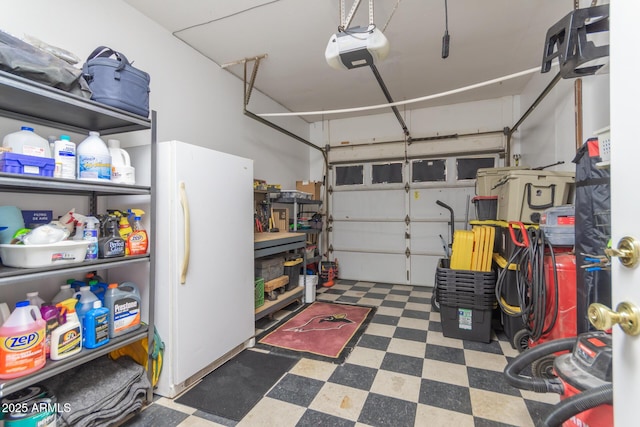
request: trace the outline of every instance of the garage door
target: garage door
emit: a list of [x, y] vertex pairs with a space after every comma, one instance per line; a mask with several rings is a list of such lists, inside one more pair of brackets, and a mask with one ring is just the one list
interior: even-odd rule
[[[472, 155], [454, 155], [403, 160], [333, 164], [328, 175], [331, 185], [329, 195], [329, 254], [340, 262], [340, 278], [367, 281], [432, 286], [436, 264], [445, 254], [444, 246], [451, 242], [450, 229], [450, 212], [435, 203], [439, 200], [450, 206], [455, 214], [455, 229], [463, 229], [469, 219], [474, 219], [474, 209], [470, 202], [475, 193], [475, 170], [479, 167], [491, 167], [499, 164], [498, 155], [492, 152]], [[497, 143], [502, 149], [502, 141], [499, 137]]]

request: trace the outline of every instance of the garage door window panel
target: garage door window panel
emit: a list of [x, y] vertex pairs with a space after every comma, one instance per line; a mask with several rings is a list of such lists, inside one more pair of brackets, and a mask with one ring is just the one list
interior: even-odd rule
[[427, 182], [446, 182], [446, 159], [431, 159], [429, 160], [416, 160], [412, 161], [412, 183]]
[[456, 160], [457, 174], [457, 180], [471, 180], [476, 179], [477, 171], [480, 168], [493, 168], [495, 165], [495, 157], [485, 157], [483, 158], [459, 158]]
[[382, 184], [403, 183], [402, 163], [388, 163], [384, 164], [372, 164], [372, 184]]
[[363, 165], [352, 165], [348, 166], [336, 166], [336, 186], [357, 185], [362, 185], [364, 182], [364, 169]]

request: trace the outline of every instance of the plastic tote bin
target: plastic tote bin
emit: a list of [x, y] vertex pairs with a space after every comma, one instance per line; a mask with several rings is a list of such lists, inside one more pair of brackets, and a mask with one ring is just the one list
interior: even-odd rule
[[0, 172], [50, 177], [53, 177], [55, 166], [55, 159], [42, 157], [26, 155], [8, 152], [0, 153]]
[[510, 221], [520, 221], [526, 223], [538, 223], [541, 215], [544, 210], [551, 207], [568, 204], [575, 178], [575, 172], [559, 172], [532, 170], [520, 170], [507, 173], [496, 185], [498, 190], [498, 197], [497, 216], [499, 220]]
[[491, 340], [492, 309], [483, 309], [460, 307], [453, 307], [446, 305], [441, 302], [440, 314], [443, 333], [445, 337], [476, 341], [480, 342], [489, 343]]
[[289, 276], [289, 281], [285, 288], [286, 292], [298, 286], [299, 283], [300, 269], [302, 266], [303, 258], [294, 258], [284, 262], [284, 274]]
[[479, 220], [497, 220], [497, 206], [498, 196], [476, 196], [471, 199], [475, 206], [476, 212], [476, 218]]

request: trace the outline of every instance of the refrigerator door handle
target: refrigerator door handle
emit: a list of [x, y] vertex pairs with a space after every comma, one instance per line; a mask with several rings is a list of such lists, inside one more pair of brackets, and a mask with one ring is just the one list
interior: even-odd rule
[[182, 284], [186, 284], [186, 277], [189, 265], [190, 251], [190, 214], [188, 201], [184, 182], [180, 182], [180, 199], [184, 215], [184, 252], [182, 266], [181, 270], [180, 283]]

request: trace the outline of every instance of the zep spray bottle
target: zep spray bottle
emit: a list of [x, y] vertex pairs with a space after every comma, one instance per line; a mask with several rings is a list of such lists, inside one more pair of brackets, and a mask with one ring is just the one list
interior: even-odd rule
[[81, 351], [82, 347], [82, 327], [76, 313], [76, 300], [73, 298], [61, 302], [56, 305], [60, 310], [66, 314], [66, 322], [51, 332], [51, 341], [50, 356], [51, 360], [60, 360], [71, 356]]
[[15, 309], [0, 328], [0, 379], [11, 379], [32, 373], [43, 367], [46, 361], [45, 346], [45, 323], [37, 307], [30, 305], [28, 301], [19, 301]]
[[134, 215], [133, 232], [127, 237], [127, 246], [131, 255], [143, 255], [147, 253], [148, 246], [149, 242], [147, 233], [144, 229], [141, 220], [145, 212], [140, 209], [130, 209], [129, 211]]
[[105, 306], [108, 308], [111, 315], [109, 321], [109, 335], [111, 339], [133, 331], [139, 328], [141, 320], [141, 298], [137, 285], [131, 282], [123, 282], [122, 284], [110, 283], [105, 296]]

